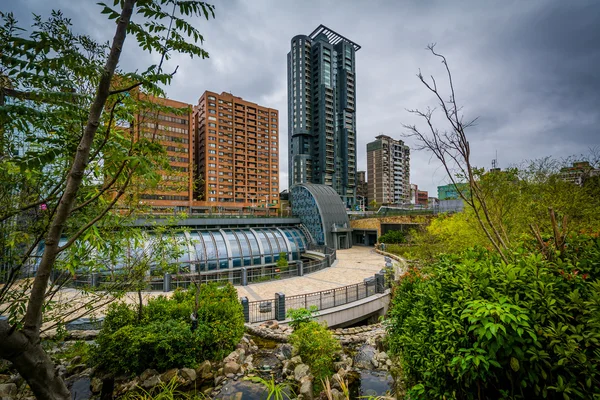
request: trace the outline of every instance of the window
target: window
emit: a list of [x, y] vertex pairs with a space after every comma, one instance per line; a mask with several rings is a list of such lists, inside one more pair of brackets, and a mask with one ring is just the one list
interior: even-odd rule
[[213, 101], [217, 99], [213, 96], [208, 96], [208, 100], [213, 100]]

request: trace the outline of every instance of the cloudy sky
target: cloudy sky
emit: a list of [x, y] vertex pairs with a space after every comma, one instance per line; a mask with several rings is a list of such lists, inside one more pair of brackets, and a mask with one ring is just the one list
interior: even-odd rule
[[[466, 118], [479, 117], [478, 125], [468, 132], [475, 165], [489, 168], [496, 152], [500, 168], [526, 160], [547, 156], [564, 157], [588, 152], [588, 148], [600, 145], [600, 1], [594, 0], [447, 0], [359, 1], [215, 0], [216, 20], [197, 20], [197, 28], [203, 33], [210, 58], [205, 60], [174, 57], [167, 67], [180, 67], [168, 94], [171, 98], [195, 104], [204, 90], [225, 91], [280, 111], [281, 190], [287, 186], [287, 105], [286, 57], [293, 35], [310, 33], [321, 23], [361, 45], [357, 58], [357, 99], [358, 169], [366, 169], [366, 144], [381, 133], [400, 139], [405, 131], [401, 124], [417, 122], [405, 109], [435, 106], [434, 99], [416, 78], [418, 69], [443, 81], [443, 65], [424, 49], [428, 43], [437, 42], [436, 49], [447, 57], [452, 70], [459, 104], [463, 106]], [[111, 40], [115, 26], [105, 21], [95, 0], [0, 0], [0, 10], [14, 12], [22, 22], [29, 21], [32, 12], [48, 16], [50, 9], [60, 9], [74, 21], [75, 29], [103, 41]], [[439, 163], [423, 150], [411, 153], [411, 181], [434, 194], [437, 186], [448, 182]], [[131, 37], [121, 63], [122, 68], [143, 70], [153, 58], [134, 50]], [[417, 144], [407, 138], [407, 142], [413, 149]]]

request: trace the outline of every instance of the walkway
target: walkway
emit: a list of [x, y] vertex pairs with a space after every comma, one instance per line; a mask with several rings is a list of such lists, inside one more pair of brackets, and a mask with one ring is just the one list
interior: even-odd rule
[[315, 292], [362, 282], [364, 278], [371, 277], [385, 266], [384, 256], [376, 253], [372, 247], [355, 246], [350, 249], [342, 250], [337, 250], [337, 260], [332, 267], [300, 277], [265, 282], [243, 286], [236, 286], [239, 297], [247, 296], [250, 301], [273, 299], [278, 291], [288, 296]]

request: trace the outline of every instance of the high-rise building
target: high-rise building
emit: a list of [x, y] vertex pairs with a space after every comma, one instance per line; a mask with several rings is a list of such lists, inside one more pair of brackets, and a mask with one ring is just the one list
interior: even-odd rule
[[149, 101], [164, 106], [179, 109], [181, 113], [172, 113], [150, 109], [136, 116], [136, 131], [138, 135], [157, 142], [164, 146], [169, 160], [171, 171], [162, 173], [162, 178], [157, 187], [147, 190], [140, 188], [142, 192], [139, 199], [144, 203], [150, 205], [154, 210], [161, 209], [172, 209], [184, 211], [188, 211], [193, 199], [192, 192], [193, 187], [192, 160], [192, 131], [191, 127], [192, 105], [171, 99], [152, 97]]
[[278, 110], [258, 105], [226, 92], [219, 94], [207, 91], [200, 97], [198, 105], [194, 107], [195, 155], [194, 162], [196, 181], [194, 208], [211, 207], [218, 207], [225, 210], [262, 209], [279, 209], [279, 157]]
[[408, 204], [410, 201], [411, 190], [410, 185], [410, 148], [403, 141], [394, 139], [385, 135], [378, 135], [375, 141], [367, 144], [368, 197], [370, 201], [375, 201], [379, 204], [384, 204], [388, 205], [395, 204]]
[[320, 24], [310, 35], [296, 35], [291, 42], [291, 51], [287, 54], [288, 68], [288, 87], [289, 185], [304, 183], [324, 184], [330, 186], [339, 194], [346, 205], [354, 204], [356, 192], [356, 103], [355, 52], [361, 49], [359, 45]]

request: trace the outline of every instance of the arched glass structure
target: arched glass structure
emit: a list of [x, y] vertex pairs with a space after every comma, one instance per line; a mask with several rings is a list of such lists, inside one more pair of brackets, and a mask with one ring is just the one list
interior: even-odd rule
[[343, 230], [345, 231], [350, 230], [350, 222], [344, 205], [339, 195], [334, 189], [327, 185], [313, 184], [305, 184], [294, 185], [290, 190], [293, 215], [299, 217], [304, 225], [313, 237], [317, 244], [324, 245], [333, 248], [346, 248], [346, 246], [340, 247], [336, 241], [336, 235], [338, 231]]
[[[306, 251], [308, 242], [304, 234], [299, 228], [289, 227], [280, 228], [242, 228], [203, 230], [193, 230], [176, 233], [168, 237], [168, 243], [174, 250], [165, 252], [166, 256], [166, 264], [175, 265], [190, 272], [199, 272], [223, 270], [248, 266], [257, 266], [276, 263], [281, 253], [285, 253], [289, 262], [299, 260], [302, 253]], [[122, 246], [123, 253], [116, 256], [95, 251], [93, 256], [109, 270], [119, 270], [144, 258], [153, 259], [152, 251], [156, 252], [158, 240], [149, 230], [144, 236], [144, 240]], [[43, 244], [37, 252], [41, 256], [43, 249]], [[86, 269], [86, 265], [80, 265], [81, 269]], [[66, 239], [62, 239], [60, 245], [64, 243]]]

